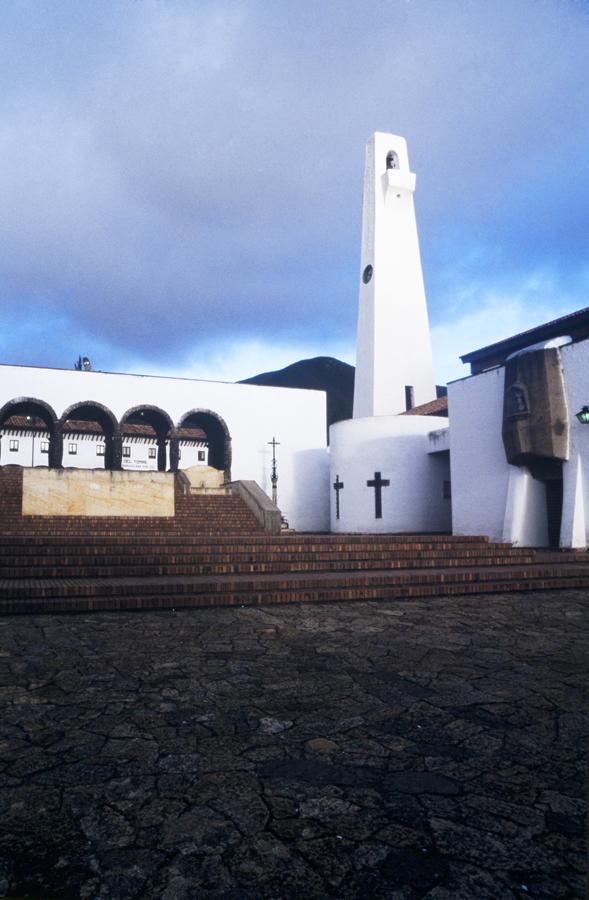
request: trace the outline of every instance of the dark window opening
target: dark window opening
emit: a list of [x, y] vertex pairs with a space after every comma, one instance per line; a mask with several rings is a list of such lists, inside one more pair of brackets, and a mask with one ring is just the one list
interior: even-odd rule
[[414, 387], [410, 385], [405, 385], [405, 401], [406, 411], [407, 411], [413, 408], [415, 404], [414, 399]]

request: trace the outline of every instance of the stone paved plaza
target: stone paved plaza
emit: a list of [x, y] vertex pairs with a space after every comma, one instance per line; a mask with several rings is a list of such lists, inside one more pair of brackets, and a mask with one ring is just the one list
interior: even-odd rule
[[1, 734], [0, 895], [13, 897], [183, 900], [187, 898], [335, 898], [461, 900], [521, 898], [583, 898], [585, 887], [585, 810], [589, 595], [582, 590], [442, 599], [193, 610], [176, 612], [0, 618]]

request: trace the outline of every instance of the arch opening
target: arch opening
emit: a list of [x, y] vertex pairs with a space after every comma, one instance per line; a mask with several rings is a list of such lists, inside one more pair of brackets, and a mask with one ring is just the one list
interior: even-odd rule
[[64, 412], [59, 421], [59, 427], [62, 444], [62, 453], [61, 464], [69, 467], [110, 470], [120, 468], [117, 447], [118, 428], [116, 419], [110, 410], [101, 404], [91, 401], [84, 401], [73, 405]]
[[28, 467], [53, 465], [58, 441], [56, 435], [56, 415], [52, 408], [43, 401], [33, 398], [17, 398], [6, 403], [0, 410], [0, 465], [16, 464]]
[[183, 416], [179, 423], [178, 428], [184, 436], [191, 432], [200, 440], [206, 441], [208, 448], [208, 465], [223, 472], [225, 482], [231, 481], [231, 466], [232, 458], [230, 433], [224, 420], [211, 410], [193, 410]]
[[163, 471], [170, 469], [175, 472], [178, 467], [178, 439], [172, 421], [166, 412], [154, 406], [144, 405], [129, 409], [121, 419], [120, 427], [122, 450], [122, 468], [135, 470], [144, 469]]

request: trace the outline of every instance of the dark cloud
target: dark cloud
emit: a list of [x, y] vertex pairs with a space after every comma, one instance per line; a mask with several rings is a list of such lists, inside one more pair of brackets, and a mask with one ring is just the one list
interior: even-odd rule
[[[550, 271], [556, 293], [566, 281], [566, 303], [581, 294], [586, 236], [586, 196], [589, 185], [586, 62], [589, 28], [585, 6], [571, 0], [428, 3], [375, 0], [313, 3], [147, 1], [80, 3], [76, 0], [6, 0], [1, 9], [0, 65], [5, 89], [0, 105], [0, 292], [8, 326], [3, 339], [4, 358], [26, 359], [36, 363], [69, 364], [72, 344], [101, 355], [104, 369], [126, 358], [179, 366], [218, 343], [255, 340], [286, 345], [354, 340], [364, 144], [373, 130], [389, 130], [407, 136], [412, 166], [418, 174], [417, 208], [432, 319], [441, 324], [459, 295], [462, 315], [478, 302], [468, 284], [505, 291], [543, 267]], [[30, 341], [31, 320], [48, 333], [48, 341]]]

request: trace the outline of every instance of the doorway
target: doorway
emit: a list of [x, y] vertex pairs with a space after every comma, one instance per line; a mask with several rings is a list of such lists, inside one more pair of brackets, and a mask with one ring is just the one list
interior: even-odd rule
[[548, 546], [555, 549], [559, 548], [563, 505], [563, 484], [562, 461], [551, 459], [538, 459], [530, 464], [530, 470], [533, 477], [543, 482], [545, 487], [548, 542]]

